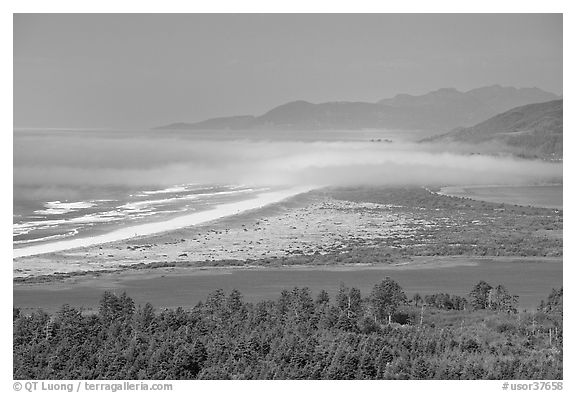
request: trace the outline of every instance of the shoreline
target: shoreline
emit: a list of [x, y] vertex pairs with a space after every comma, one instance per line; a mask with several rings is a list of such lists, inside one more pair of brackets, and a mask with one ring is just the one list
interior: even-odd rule
[[[119, 240], [104, 244], [85, 245], [81, 248], [13, 259], [13, 277], [15, 282], [51, 279], [50, 276], [69, 277], [81, 276], [100, 272], [168, 266], [197, 267], [258, 265], [267, 267], [307, 263], [315, 266], [358, 262], [390, 264], [407, 262], [409, 255], [481, 255], [470, 245], [466, 251], [457, 248], [462, 242], [479, 241], [486, 255], [495, 255], [494, 249], [503, 249], [499, 255], [513, 255], [514, 250], [493, 241], [492, 234], [484, 239], [486, 227], [500, 235], [513, 230], [514, 237], [522, 227], [534, 238], [530, 245], [539, 243], [551, 249], [534, 248], [525, 255], [558, 255], [554, 242], [562, 239], [561, 227], [555, 222], [559, 220], [545, 211], [535, 210], [548, 224], [535, 228], [529, 216], [522, 218], [525, 211], [510, 206], [510, 211], [504, 214], [498, 206], [479, 204], [473, 207], [424, 188], [404, 189], [336, 189], [326, 188], [311, 190], [306, 189], [286, 190], [277, 196], [281, 201], [246, 210], [194, 225], [138, 237]], [[475, 235], [469, 240], [460, 238], [448, 229], [456, 225]], [[454, 251], [443, 249], [436, 253], [434, 244], [440, 235]], [[447, 218], [443, 208], [464, 209], [462, 214]], [[511, 221], [501, 221], [502, 214], [515, 218]], [[503, 224], [501, 230], [494, 227], [495, 221]], [[251, 208], [259, 204], [250, 199]], [[291, 197], [287, 197], [286, 191], [290, 191]], [[402, 250], [408, 246], [408, 254]]]
[[13, 259], [46, 254], [62, 251], [85, 248], [93, 246], [161, 234], [208, 222], [262, 208], [312, 190], [317, 187], [294, 187], [285, 190], [262, 193], [251, 199], [242, 201], [219, 205], [212, 209], [184, 215], [160, 222], [145, 223], [115, 230], [105, 234], [89, 237], [65, 240], [38, 245], [13, 249]]

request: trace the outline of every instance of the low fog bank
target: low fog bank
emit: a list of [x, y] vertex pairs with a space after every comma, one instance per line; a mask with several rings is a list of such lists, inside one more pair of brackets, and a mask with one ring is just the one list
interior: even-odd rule
[[325, 186], [372, 185], [458, 185], [507, 184], [516, 185], [562, 181], [562, 164], [505, 157], [471, 154], [469, 148], [450, 145], [450, 152], [441, 146], [413, 143], [361, 142], [229, 141], [213, 141], [176, 138], [120, 138], [56, 136], [52, 138], [14, 137], [14, 201], [94, 198], [107, 196], [107, 190], [153, 188], [188, 183], [214, 183], [268, 186], [318, 185]]

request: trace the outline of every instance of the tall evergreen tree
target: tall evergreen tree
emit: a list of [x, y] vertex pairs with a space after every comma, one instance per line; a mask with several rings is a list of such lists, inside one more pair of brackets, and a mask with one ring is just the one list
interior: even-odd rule
[[386, 317], [389, 323], [391, 323], [392, 314], [397, 310], [399, 306], [407, 301], [406, 296], [400, 285], [389, 277], [386, 277], [384, 280], [374, 286], [371, 293], [370, 300], [376, 320], [383, 321]]
[[484, 281], [479, 281], [473, 288], [469, 295], [470, 300], [470, 304], [474, 310], [483, 309], [489, 308], [490, 302], [490, 292], [493, 288], [489, 284]]

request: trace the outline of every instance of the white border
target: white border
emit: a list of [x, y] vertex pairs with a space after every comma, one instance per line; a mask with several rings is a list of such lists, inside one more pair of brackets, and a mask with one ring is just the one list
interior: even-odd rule
[[[12, 74], [12, 13], [99, 12], [135, 13], [140, 12], [169, 13], [173, 12], [216, 13], [224, 12], [235, 13], [295, 12], [324, 13], [373, 13], [377, 12], [396, 13], [452, 13], [456, 12], [475, 13], [479, 12], [500, 13], [564, 13], [564, 70], [576, 70], [573, 53], [575, 32], [574, 1], [537, 0], [523, 1], [484, 0], [471, 3], [452, 0], [415, 0], [403, 2], [370, 1], [366, 0], [344, 1], [329, 1], [294, 0], [281, 2], [258, 0], [196, 1], [157, 1], [145, 0], [136, 2], [113, 0], [85, 1], [59, 0], [13, 0], [3, 2], [0, 22], [2, 51], [5, 56], [2, 62], [2, 128], [1, 155], [2, 179], [6, 185], [2, 198], [2, 246], [4, 258], [2, 266], [2, 296], [3, 302], [1, 343], [2, 365], [1, 374], [7, 391], [12, 388], [12, 336], [11, 331], [12, 273], [11, 262], [12, 248], [11, 211], [6, 206], [12, 206], [12, 189], [8, 184], [12, 178], [12, 118], [13, 110]], [[250, 382], [225, 381], [221, 382], [177, 382], [174, 391], [189, 391], [193, 389], [267, 391], [272, 387], [279, 391], [292, 392], [296, 389], [326, 389], [342, 391], [358, 388], [369, 390], [396, 389], [426, 391], [459, 392], [464, 390], [472, 392], [501, 391], [501, 381], [375, 381], [371, 382], [359, 381], [344, 382], [340, 381], [314, 382], [291, 381], [277, 382]], [[564, 72], [564, 108], [568, 109], [564, 117], [564, 128], [569, 131], [564, 135], [564, 202], [565, 239], [564, 258], [564, 284], [568, 284], [574, 270], [575, 254], [572, 246], [574, 214], [569, 202], [574, 188], [572, 172], [574, 161], [571, 156], [575, 131], [571, 93], [574, 80], [571, 72]], [[564, 389], [568, 390], [574, 379], [568, 370], [574, 369], [574, 335], [571, 328], [575, 326], [573, 315], [568, 305], [565, 309], [565, 344]], [[567, 305], [573, 304], [574, 292], [569, 284], [564, 286]]]

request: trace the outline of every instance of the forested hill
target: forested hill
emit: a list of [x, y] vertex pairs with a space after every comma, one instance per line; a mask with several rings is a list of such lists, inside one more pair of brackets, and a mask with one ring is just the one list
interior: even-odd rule
[[158, 127], [158, 129], [236, 130], [257, 129], [273, 130], [278, 129], [314, 130], [323, 129], [343, 129], [350, 130], [375, 128], [380, 129], [429, 130], [440, 132], [462, 126], [470, 126], [517, 106], [557, 99], [557, 95], [535, 88], [524, 88], [504, 87], [496, 85], [461, 92], [452, 88], [444, 88], [418, 96], [399, 94], [392, 98], [383, 99], [375, 103], [341, 101], [337, 102], [313, 103], [301, 100], [286, 103], [272, 109], [260, 116], [249, 115], [220, 117], [194, 123], [181, 122]]
[[104, 294], [97, 314], [86, 315], [79, 310], [65, 305], [53, 316], [40, 310], [26, 316], [15, 308], [13, 327], [13, 379], [340, 379], [562, 379], [562, 290], [552, 292], [535, 313], [517, 312], [516, 297], [501, 286], [492, 286], [482, 281], [473, 287], [467, 298], [446, 294], [406, 297], [402, 288], [392, 279], [387, 278], [374, 286], [370, 294], [365, 297], [358, 289], [342, 286], [333, 301], [324, 290], [314, 299], [306, 287], [281, 292], [277, 301], [245, 302], [237, 290], [227, 295], [218, 289], [203, 302], [189, 309], [155, 311], [150, 304], [136, 307], [133, 300], [125, 295]]
[[521, 154], [549, 158], [561, 158], [563, 154], [563, 100], [554, 100], [549, 102], [533, 104], [514, 108], [491, 118], [472, 127], [456, 129], [448, 133], [427, 139], [425, 142], [440, 143], [448, 143], [455, 142], [475, 145], [482, 144], [492, 144], [494, 149], [502, 148]]

